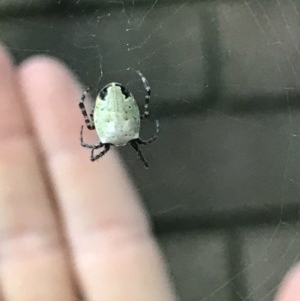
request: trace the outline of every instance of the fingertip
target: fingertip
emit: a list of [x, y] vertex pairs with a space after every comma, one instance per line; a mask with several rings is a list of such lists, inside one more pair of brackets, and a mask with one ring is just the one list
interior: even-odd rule
[[24, 60], [21, 64], [19, 68], [19, 72], [22, 79], [30, 84], [33, 82], [36, 87], [40, 87], [44, 89], [46, 94], [49, 90], [49, 89], [53, 90], [53, 87], [60, 88], [57, 84], [61, 83], [63, 87], [67, 83], [79, 93], [79, 91], [81, 88], [78, 80], [72, 72], [68, 68], [65, 63], [56, 58], [51, 57], [49, 56], [37, 55]]
[[0, 112], [0, 136], [2, 145], [7, 142], [7, 139], [9, 139], [22, 136], [29, 132], [29, 126], [26, 119], [26, 115], [23, 109], [22, 96], [20, 92], [14, 65], [13, 59], [7, 48], [2, 44], [0, 43]]
[[52, 57], [47, 55], [35, 55], [25, 59], [20, 65], [20, 69], [33, 68], [41, 68], [39, 67], [45, 68], [44, 66], [46, 65], [46, 67], [49, 66], [62, 70], [65, 72], [67, 71], [68, 72], [64, 63], [57, 58]]
[[35, 56], [28, 59], [21, 64], [19, 68], [19, 77], [26, 103], [30, 109], [31, 114], [33, 117], [36, 130], [41, 140], [45, 152], [56, 152], [78, 142], [78, 132], [81, 121], [77, 101], [80, 97], [81, 87], [75, 76], [72, 73], [63, 63], [56, 59], [46, 56]]
[[299, 301], [300, 295], [300, 263], [299, 263], [295, 266], [288, 272], [283, 281], [276, 296], [275, 301]]
[[9, 51], [5, 45], [0, 42], [0, 69], [3, 70], [11, 70], [13, 65], [13, 59]]

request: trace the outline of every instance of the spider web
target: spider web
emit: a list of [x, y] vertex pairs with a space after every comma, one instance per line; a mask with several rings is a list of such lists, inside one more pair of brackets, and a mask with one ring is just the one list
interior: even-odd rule
[[299, 130], [300, 126], [299, 102], [300, 68], [300, 0], [206, 1], [164, 1], [160, 0], [142, 1], [104, 1], [101, 5], [96, 1], [73, 1], [57, 1], [52, 11], [31, 13], [30, 2], [15, 15], [2, 16], [1, 35], [19, 60], [37, 53], [54, 55], [67, 63], [86, 85], [91, 86], [94, 96], [107, 82], [116, 81], [126, 84], [142, 106], [144, 94], [143, 86], [134, 70], [140, 70], [147, 78], [152, 88], [150, 107], [152, 118], [142, 130], [142, 136], [148, 137], [155, 129], [154, 119], [160, 118], [161, 130], [160, 141], [142, 150], [150, 163], [150, 170], [146, 172], [130, 147], [120, 150], [153, 219], [154, 229], [165, 252], [179, 294], [183, 300], [234, 300], [250, 301], [255, 300], [272, 301], [283, 275], [299, 260], [300, 239], [299, 234], [300, 156]]

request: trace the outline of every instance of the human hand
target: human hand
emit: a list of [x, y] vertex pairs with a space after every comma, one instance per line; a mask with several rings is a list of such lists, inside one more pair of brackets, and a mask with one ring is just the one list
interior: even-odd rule
[[61, 64], [50, 58], [37, 57], [27, 60], [19, 67], [14, 67], [5, 50], [0, 48], [0, 216], [0, 241], [1, 301], [61, 301], [70, 301], [77, 300], [80, 295], [84, 300], [123, 301], [170, 301], [175, 299], [171, 288], [160, 252], [150, 233], [147, 218], [139, 200], [116, 154], [112, 150], [96, 163], [90, 162], [88, 151], [80, 146], [79, 139], [80, 126], [84, 122], [77, 104], [83, 91], [70, 72]]

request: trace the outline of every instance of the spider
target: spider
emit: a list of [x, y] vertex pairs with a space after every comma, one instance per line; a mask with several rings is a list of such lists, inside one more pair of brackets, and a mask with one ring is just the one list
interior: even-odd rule
[[[147, 140], [140, 139], [140, 128], [141, 120], [149, 117], [149, 104], [151, 92], [150, 86], [147, 80], [140, 71], [136, 71], [140, 77], [143, 83], [146, 92], [145, 97], [144, 111], [142, 115], [132, 94], [124, 85], [114, 82], [108, 84], [101, 89], [96, 99], [95, 106], [92, 112], [88, 115], [84, 104], [86, 97], [89, 92], [89, 87], [83, 93], [79, 105], [87, 127], [90, 130], [96, 130], [100, 141], [96, 144], [90, 144], [83, 141], [83, 124], [80, 133], [80, 138], [81, 146], [91, 149], [91, 155], [90, 160], [93, 161], [97, 160], [106, 154], [109, 150], [111, 146], [124, 146], [128, 143], [133, 147], [146, 168], [150, 167], [149, 166], [138, 145], [147, 145], [158, 139], [159, 131], [159, 121], [156, 119], [156, 132], [153, 137]], [[98, 154], [94, 154], [96, 149], [103, 148]]]

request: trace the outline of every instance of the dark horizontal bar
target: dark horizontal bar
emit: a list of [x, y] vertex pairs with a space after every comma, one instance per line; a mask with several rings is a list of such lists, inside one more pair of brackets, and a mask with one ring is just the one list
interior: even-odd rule
[[[5, 16], [18, 16], [22, 17], [37, 16], [46, 15], [44, 16], [55, 15], [63, 15], [68, 14], [79, 15], [91, 13], [91, 14], [98, 10], [105, 9], [109, 8], [110, 10], [114, 9], [118, 9], [125, 6], [128, 7], [139, 7], [150, 6], [154, 4], [156, 0], [123, 0], [116, 0], [88, 1], [80, 0], [82, 1], [70, 0], [62, 0], [58, 1], [54, 1], [50, 4], [42, 1], [40, 5], [36, 4], [30, 6], [26, 0], [18, 5], [13, 4], [3, 5], [3, 3], [0, 7], [0, 18]], [[186, 1], [178, 0], [160, 0], [156, 5], [163, 6], [179, 3], [183, 3]], [[204, 2], [210, 0], [190, 0], [189, 3], [198, 2]], [[233, 1], [236, 2], [236, 0], [227, 0], [229, 3]]]
[[202, 114], [209, 114], [213, 112], [231, 115], [249, 115], [259, 113], [269, 113], [273, 114], [285, 112], [289, 113], [300, 109], [300, 91], [289, 92], [289, 96], [288, 97], [284, 91], [276, 95], [260, 95], [238, 96], [240, 95], [225, 96], [219, 95], [217, 99], [209, 99], [210, 95], [208, 92], [206, 96], [202, 96], [198, 98], [190, 99], [188, 102], [184, 101], [163, 102], [156, 106], [155, 111], [155, 115], [159, 115], [160, 117], [173, 118], [180, 116], [196, 116]]
[[201, 211], [197, 212], [185, 212], [185, 214], [179, 214], [177, 215], [164, 213], [164, 214], [152, 216], [153, 226], [154, 224], [154, 231], [157, 235], [168, 234], [174, 232], [197, 231], [226, 230], [230, 230], [242, 227], [255, 227], [265, 225], [278, 225], [278, 223], [299, 223], [300, 211], [300, 204], [291, 204], [282, 206], [265, 206], [262, 208], [247, 208], [238, 210], [214, 212]]

